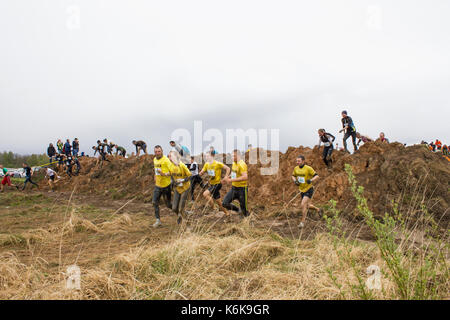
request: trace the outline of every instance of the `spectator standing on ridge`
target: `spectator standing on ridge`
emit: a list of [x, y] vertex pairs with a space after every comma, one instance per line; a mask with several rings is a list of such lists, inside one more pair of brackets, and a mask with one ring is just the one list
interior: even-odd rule
[[72, 147], [69, 139], [67, 139], [65, 145], [64, 143], [63, 151], [64, 149], [64, 153], [67, 157], [70, 156], [71, 156], [71, 151]]
[[72, 143], [72, 153], [74, 157], [77, 157], [79, 152], [79, 142], [78, 138], [75, 138]]
[[52, 143], [50, 143], [48, 148], [47, 149], [47, 156], [48, 154], [50, 165], [53, 161], [53, 156], [54, 158], [56, 154], [56, 150]]
[[57, 144], [57, 149], [59, 154], [63, 154], [63, 149], [64, 145], [61, 140], [62, 139], [58, 139], [57, 143], [56, 146]]

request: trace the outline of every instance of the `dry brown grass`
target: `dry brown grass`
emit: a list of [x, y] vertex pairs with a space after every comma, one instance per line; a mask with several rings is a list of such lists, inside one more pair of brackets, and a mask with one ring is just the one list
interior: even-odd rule
[[[206, 234], [187, 231], [176, 234], [166, 242], [158, 246], [152, 244], [142, 245], [125, 252], [114, 255], [97, 266], [81, 268], [82, 274], [82, 288], [80, 292], [66, 290], [63, 274], [48, 274], [50, 270], [46, 263], [28, 265], [21, 263], [14, 253], [3, 254], [0, 264], [2, 292], [0, 297], [4, 299], [181, 299], [330, 299], [341, 298], [325, 269], [329, 268], [339, 271], [340, 281], [347, 282], [345, 278], [352, 274], [349, 266], [340, 265], [329, 238], [325, 235], [319, 235], [312, 241], [293, 240], [289, 243], [284, 243], [278, 239], [267, 234], [254, 232], [249, 225], [241, 224], [228, 228], [234, 230], [231, 234], [227, 232], [212, 233]], [[361, 247], [354, 251], [354, 257], [363, 264], [381, 263], [372, 244], [361, 244]], [[66, 223], [61, 230], [73, 230], [78, 226], [85, 226], [73, 217]], [[120, 225], [128, 218], [119, 217], [103, 226], [109, 228], [114, 225]], [[84, 231], [96, 230], [103, 231], [102, 226], [95, 226]], [[356, 281], [350, 277], [349, 282]]]
[[[281, 236], [268, 228], [256, 227], [252, 220], [229, 223], [216, 223], [212, 229], [211, 222], [200, 217], [178, 228], [174, 216], [163, 216], [166, 226], [157, 230], [149, 228], [150, 219], [142, 214], [114, 214], [114, 210], [104, 213], [88, 214], [82, 207], [72, 204], [42, 214], [53, 219], [42, 222], [34, 229], [36, 216], [30, 217], [30, 228], [22, 232], [0, 234], [0, 299], [360, 299], [351, 288], [359, 283], [354, 269], [349, 261], [342, 259], [339, 254], [344, 248], [342, 243], [336, 243], [329, 234], [319, 232], [305, 240]], [[367, 241], [356, 240], [351, 243], [350, 257], [363, 271], [358, 275], [366, 279], [365, 269], [370, 265], [378, 265], [383, 271], [386, 267], [375, 244]], [[65, 269], [74, 263], [81, 267], [81, 290], [68, 290], [65, 286]], [[374, 298], [385, 299], [396, 298], [395, 285], [391, 280], [382, 276], [382, 290], [373, 292]], [[342, 286], [339, 290], [336, 283]]]

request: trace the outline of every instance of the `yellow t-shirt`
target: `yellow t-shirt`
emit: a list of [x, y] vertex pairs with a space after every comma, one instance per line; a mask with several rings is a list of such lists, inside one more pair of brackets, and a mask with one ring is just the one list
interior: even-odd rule
[[210, 184], [213, 185], [219, 184], [221, 181], [222, 167], [223, 169], [224, 164], [215, 160], [212, 163], [206, 162], [202, 170], [204, 170], [210, 178]]
[[192, 175], [190, 171], [184, 163], [180, 162], [178, 166], [172, 163], [172, 167], [171, 165], [170, 170], [172, 177], [173, 177], [175, 186], [178, 193], [181, 194], [188, 190], [190, 187], [190, 182], [189, 180], [183, 183], [182, 183], [180, 187], [177, 182], [178, 179], [183, 179]]
[[[240, 160], [238, 163], [234, 162], [233, 163], [231, 173], [231, 178], [233, 179], [241, 177], [243, 173], [247, 172], [248, 170], [247, 166], [244, 160]], [[232, 182], [232, 186], [239, 187], [244, 187], [248, 186], [248, 180], [245, 180], [237, 182]]]
[[164, 188], [170, 185], [171, 183], [171, 177], [169, 176], [162, 176], [158, 171], [157, 173], [157, 169], [161, 169], [162, 173], [169, 173], [170, 171], [171, 166], [174, 166], [171, 162], [166, 156], [162, 156], [159, 160], [155, 157], [154, 159], [155, 177], [155, 183], [157, 187]]
[[304, 165], [301, 169], [298, 165], [294, 168], [292, 176], [293, 176], [297, 179], [296, 180], [300, 182], [299, 188], [300, 192], [306, 193], [312, 186], [312, 184], [308, 184], [306, 181], [312, 178], [316, 173], [313, 168], [307, 165]]

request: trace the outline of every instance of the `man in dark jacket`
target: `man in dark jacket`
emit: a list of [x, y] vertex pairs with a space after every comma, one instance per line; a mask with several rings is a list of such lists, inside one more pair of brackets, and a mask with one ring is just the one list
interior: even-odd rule
[[326, 166], [329, 167], [331, 166], [332, 160], [331, 156], [334, 149], [333, 144], [335, 138], [331, 133], [327, 133], [325, 129], [320, 129], [318, 130], [319, 138], [319, 145], [318, 143], [319, 148], [322, 143], [324, 144], [324, 148], [322, 156], [322, 158]]
[[50, 143], [48, 148], [47, 150], [47, 154], [49, 158], [49, 162], [51, 163], [53, 162], [53, 158], [56, 154], [56, 150], [52, 143]]
[[64, 145], [64, 153], [67, 157], [71, 156], [71, 151], [72, 147], [69, 139], [67, 139], [65, 144]]
[[74, 157], [77, 157], [78, 156], [79, 148], [79, 142], [78, 138], [76, 138], [73, 140], [72, 147], [72, 153]]

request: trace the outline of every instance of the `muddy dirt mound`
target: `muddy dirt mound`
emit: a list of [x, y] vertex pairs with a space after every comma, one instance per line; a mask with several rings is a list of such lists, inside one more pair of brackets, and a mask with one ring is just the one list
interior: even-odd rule
[[[405, 147], [399, 143], [388, 144], [377, 142], [364, 144], [353, 156], [342, 151], [334, 151], [332, 169], [328, 169], [321, 159], [322, 148], [291, 147], [284, 153], [279, 153], [279, 169], [273, 171], [271, 175], [263, 175], [261, 169], [271, 168], [271, 163], [263, 164], [259, 160], [257, 164], [249, 164], [249, 208], [257, 207], [263, 210], [284, 210], [289, 203], [289, 208], [298, 207], [300, 196], [290, 203], [297, 193], [297, 188], [290, 180], [297, 156], [301, 154], [305, 156], [308, 164], [316, 170], [320, 177], [315, 186], [314, 203], [325, 206], [331, 198], [338, 202], [338, 207], [348, 214], [357, 216], [356, 201], [351, 193], [345, 166], [349, 164], [359, 184], [364, 187], [370, 208], [378, 215], [393, 211], [393, 202], [397, 203], [400, 209], [418, 217], [423, 214], [424, 207], [442, 222], [449, 223], [448, 210], [450, 202], [450, 166], [448, 161], [437, 154], [431, 152], [423, 145]], [[154, 184], [153, 155], [147, 155], [136, 158], [109, 157], [111, 162], [106, 162], [100, 167], [94, 158], [84, 158], [80, 161], [83, 167], [80, 176], [71, 179], [65, 178], [57, 188], [64, 189], [76, 187], [77, 192], [88, 192], [114, 199], [129, 199], [134, 197], [145, 202], [150, 201]], [[253, 149], [253, 155], [246, 154], [247, 164], [249, 157], [258, 154], [259, 150]], [[225, 186], [222, 196], [231, 186]], [[225, 155], [218, 156], [225, 161]], [[267, 156], [270, 160], [271, 151]]]
[[274, 176], [264, 176], [259, 174], [261, 165], [250, 166], [249, 173], [252, 178], [251, 188], [255, 191], [254, 198], [259, 204], [273, 205], [282, 204], [291, 199], [296, 194], [297, 190], [290, 180], [296, 157], [301, 154], [305, 156], [308, 164], [312, 166], [320, 176], [320, 181], [316, 183], [315, 188], [314, 202], [323, 204], [331, 199], [337, 200], [340, 208], [357, 215], [355, 208], [356, 202], [351, 192], [347, 174], [345, 170], [345, 163], [350, 165], [359, 185], [363, 186], [370, 208], [378, 215], [382, 215], [386, 212], [392, 212], [394, 200], [403, 211], [407, 211], [411, 215], [422, 215], [424, 207], [440, 219], [449, 221], [448, 210], [450, 202], [450, 167], [448, 161], [437, 154], [431, 152], [421, 145], [406, 147], [399, 143], [388, 144], [377, 142], [364, 144], [353, 156], [341, 151], [333, 153], [333, 166], [331, 170], [327, 169], [321, 158], [322, 148], [289, 148], [285, 154], [280, 154], [280, 169]]

